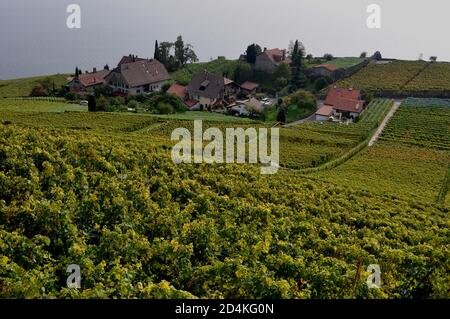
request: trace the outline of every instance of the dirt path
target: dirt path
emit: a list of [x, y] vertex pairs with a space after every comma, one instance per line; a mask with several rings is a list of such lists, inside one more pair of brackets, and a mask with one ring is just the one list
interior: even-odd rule
[[395, 101], [393, 106], [381, 124], [378, 128], [369, 142], [368, 146], [370, 147], [374, 145], [379, 138], [384, 129], [390, 120], [394, 115], [400, 106], [402, 102], [400, 101]]

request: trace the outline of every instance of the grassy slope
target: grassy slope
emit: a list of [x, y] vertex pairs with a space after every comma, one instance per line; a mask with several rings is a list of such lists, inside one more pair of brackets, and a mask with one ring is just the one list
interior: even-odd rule
[[70, 104], [62, 102], [37, 101], [29, 100], [20, 100], [0, 99], [0, 111], [14, 111], [37, 112], [57, 112], [74, 111], [78, 111], [87, 112], [87, 106], [83, 106], [76, 104]]
[[39, 82], [48, 78], [55, 82], [55, 86], [59, 87], [65, 84], [67, 84], [69, 75], [67, 74], [59, 74], [55, 75], [52, 75], [35, 77], [15, 79], [11, 80], [0, 80], [0, 98], [7, 97], [16, 97], [29, 96], [30, 93], [33, 87], [39, 83]]
[[190, 64], [182, 69], [175, 72], [171, 74], [173, 80], [184, 85], [188, 84], [192, 77], [194, 75], [204, 70], [207, 70], [211, 73], [219, 75], [226, 73], [231, 78], [235, 67], [237, 63], [237, 60], [216, 59], [210, 62], [198, 63]]

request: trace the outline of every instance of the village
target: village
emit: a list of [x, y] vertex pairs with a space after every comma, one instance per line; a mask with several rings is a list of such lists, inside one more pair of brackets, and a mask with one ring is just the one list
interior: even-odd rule
[[[96, 68], [83, 73], [77, 66], [75, 73], [66, 86], [66, 98], [84, 104], [92, 104], [89, 111], [115, 111], [121, 107], [112, 108], [108, 105], [123, 105], [121, 111], [136, 112], [141, 108], [145, 112], [165, 114], [171, 113], [201, 111], [263, 120], [284, 123], [307, 120], [312, 121], [354, 122], [360, 115], [372, 97], [363, 97], [360, 90], [350, 87], [337, 87], [336, 81], [352, 75], [370, 63], [382, 59], [379, 51], [369, 58], [365, 52], [352, 66], [339, 67], [332, 63], [333, 58], [331, 54], [327, 54], [322, 58], [314, 58], [310, 55], [305, 56], [304, 48], [300, 42], [290, 43], [290, 49], [263, 49], [257, 44], [250, 45], [242, 56], [238, 58], [233, 74], [213, 72], [205, 67], [190, 75], [188, 81], [178, 81], [173, 78], [173, 63], [167, 49], [155, 43], [155, 53], [153, 58], [144, 58], [131, 54], [122, 57], [113, 69], [106, 65], [101, 70]], [[188, 44], [193, 59], [185, 58], [185, 68], [197, 64], [196, 55]], [[139, 107], [149, 103], [156, 100], [151, 107]], [[217, 61], [226, 60], [222, 57], [218, 57]]]

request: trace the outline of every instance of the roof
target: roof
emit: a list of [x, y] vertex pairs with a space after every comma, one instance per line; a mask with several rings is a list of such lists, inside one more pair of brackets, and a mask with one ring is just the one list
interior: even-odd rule
[[334, 106], [335, 110], [356, 113], [361, 113], [363, 109], [364, 103], [365, 102], [361, 100], [357, 100], [347, 99], [342, 98], [337, 100], [337, 102]]
[[333, 108], [332, 106], [324, 105], [316, 112], [316, 115], [329, 116], [333, 113]]
[[332, 64], [321, 64], [314, 67], [315, 68], [324, 68], [331, 72], [333, 72], [339, 69], [338, 68], [338, 67]]
[[187, 87], [187, 93], [207, 97], [215, 99], [220, 97], [224, 89], [225, 84], [225, 80], [223, 76], [218, 76], [210, 73], [206, 71], [194, 75]]
[[144, 61], [147, 59], [139, 58], [136, 56], [130, 55], [128, 56], [123, 56], [118, 65], [119, 67], [123, 64], [131, 63], [139, 61]]
[[[267, 55], [270, 60], [275, 64], [277, 65], [282, 63], [286, 63], [290, 64], [291, 63], [291, 59], [287, 56], [286, 50], [282, 50], [278, 48], [273, 49], [267, 50], [266, 50], [260, 54], [264, 54]], [[283, 58], [284, 55], [284, 60]]]
[[79, 81], [83, 86], [87, 87], [95, 85], [103, 84], [106, 76], [109, 75], [110, 71], [108, 70], [102, 70], [94, 73], [88, 73], [82, 74], [78, 76]]
[[189, 99], [184, 102], [187, 106], [191, 108], [192, 107], [198, 104], [199, 102], [196, 100]]
[[142, 60], [131, 63], [126, 63], [122, 65], [119, 71], [122, 75], [130, 87], [136, 87], [144, 85], [166, 81], [170, 79], [170, 76], [163, 64], [156, 60]]
[[334, 106], [337, 102], [338, 99], [342, 99], [359, 100], [361, 95], [359, 90], [341, 88], [333, 87], [329, 92], [327, 96], [326, 100], [324, 104]]
[[248, 81], [244, 82], [241, 86], [241, 88], [248, 91], [252, 91], [257, 88], [259, 87], [259, 85], [255, 83]]
[[186, 87], [178, 84], [173, 84], [167, 91], [166, 93], [171, 94], [173, 94], [177, 96], [183, 100], [186, 94]]
[[228, 85], [234, 83], [234, 81], [225, 77], [224, 78], [224, 85]]

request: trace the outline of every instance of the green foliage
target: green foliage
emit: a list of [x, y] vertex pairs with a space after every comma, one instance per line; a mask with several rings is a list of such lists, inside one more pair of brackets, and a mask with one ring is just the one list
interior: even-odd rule
[[241, 84], [252, 79], [253, 75], [253, 71], [251, 65], [247, 63], [243, 62], [238, 62], [235, 67], [233, 74], [233, 78], [236, 83], [240, 83]]
[[[154, 138], [138, 139], [134, 136], [111, 137], [61, 129], [57, 131], [44, 128], [31, 129], [15, 125], [0, 125], [0, 220], [0, 296], [4, 298], [324, 298], [448, 298], [449, 284], [447, 280], [449, 258], [447, 212], [436, 206], [380, 196], [307, 179], [285, 172], [270, 177], [260, 176], [256, 167], [237, 165], [177, 165], [172, 163], [168, 149], [155, 144]], [[361, 257], [366, 265], [376, 263], [382, 267], [383, 288], [375, 293], [364, 288], [365, 275], [356, 283], [354, 279]], [[82, 289], [77, 291], [65, 289], [66, 267], [73, 263], [80, 265], [82, 273]], [[110, 114], [85, 114], [112, 124]], [[118, 118], [141, 118], [137, 116], [113, 115]]]

